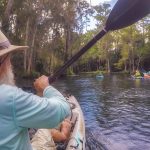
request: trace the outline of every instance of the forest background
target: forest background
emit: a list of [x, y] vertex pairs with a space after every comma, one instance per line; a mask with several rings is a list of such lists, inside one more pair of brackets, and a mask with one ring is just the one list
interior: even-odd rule
[[[12, 57], [15, 71], [18, 75], [24, 77], [30, 76], [34, 77], [43, 74], [51, 75], [58, 69], [87, 43], [91, 39], [101, 30], [112, 8], [109, 3], [105, 3], [95, 6], [91, 6], [87, 1], [79, 0], [7, 0], [0, 0], [0, 27], [13, 44], [22, 45], [28, 45], [30, 48], [22, 54], [18, 53]], [[145, 71], [150, 70], [150, 16], [148, 16], [137, 23], [129, 27], [107, 34], [103, 39], [99, 41], [87, 52], [67, 70], [66, 74], [78, 74], [82, 72], [104, 71], [109, 73], [112, 72], [125, 72], [132, 73], [137, 69]], [[87, 31], [85, 30], [91, 18], [91, 16], [95, 18], [97, 23], [96, 28]]]

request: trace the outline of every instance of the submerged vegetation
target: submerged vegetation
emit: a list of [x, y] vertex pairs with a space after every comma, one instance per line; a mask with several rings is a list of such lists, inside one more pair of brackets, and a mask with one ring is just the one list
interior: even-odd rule
[[[43, 0], [45, 1], [37, 0], [26, 0], [22, 1], [16, 0], [0, 0], [0, 22], [1, 28], [9, 38], [13, 44], [26, 45], [30, 46], [29, 50], [22, 55], [18, 53], [17, 55], [13, 56], [13, 62], [15, 66], [15, 71], [23, 76], [37, 76], [44, 73], [47, 74], [52, 74], [68, 60], [102, 28], [111, 10], [110, 4], [102, 4], [93, 7], [85, 1], [81, 0]], [[65, 72], [72, 75], [82, 72], [88, 72], [100, 70], [108, 72], [116, 71], [133, 72], [138, 69], [150, 70], [150, 18], [148, 15], [147, 17], [135, 24], [127, 28], [107, 34], [103, 39], [98, 42], [85, 54]], [[94, 17], [97, 22], [96, 28], [85, 32], [85, 28], [89, 23], [91, 16]]]

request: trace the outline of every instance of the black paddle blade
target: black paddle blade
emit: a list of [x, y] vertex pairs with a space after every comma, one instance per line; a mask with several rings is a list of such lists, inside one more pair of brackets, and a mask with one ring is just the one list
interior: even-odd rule
[[111, 30], [115, 30], [123, 28], [128, 26], [136, 22], [144, 17], [148, 14], [150, 13], [150, 0], [118, 0], [118, 1], [111, 12], [107, 20], [105, 28], [107, 31]]

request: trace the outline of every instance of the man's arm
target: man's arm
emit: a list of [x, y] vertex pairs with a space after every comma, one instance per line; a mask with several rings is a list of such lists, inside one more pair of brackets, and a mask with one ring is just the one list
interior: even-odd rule
[[62, 94], [61, 94], [54, 88], [48, 84], [48, 78], [44, 76], [45, 77], [40, 78], [36, 83], [38, 84], [38, 89], [40, 92], [42, 91], [44, 97], [40, 97], [32, 94], [30, 93], [25, 92], [20, 89], [16, 88], [16, 93], [13, 101], [14, 119], [16, 123], [16, 125], [20, 127], [33, 128], [53, 128], [59, 124], [61, 122], [68, 116], [70, 115], [70, 107], [68, 103], [65, 99]]

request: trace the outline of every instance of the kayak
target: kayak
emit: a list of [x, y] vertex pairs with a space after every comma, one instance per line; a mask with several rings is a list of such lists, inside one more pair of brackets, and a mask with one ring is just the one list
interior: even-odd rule
[[104, 78], [104, 76], [102, 75], [96, 75], [96, 78]]
[[41, 129], [37, 130], [37, 131], [33, 137], [32, 141], [31, 139], [31, 144], [34, 150], [85, 150], [85, 140], [86, 142], [85, 135], [85, 126], [84, 117], [81, 108], [79, 104], [74, 96], [67, 96], [66, 98], [69, 104], [70, 104], [71, 110], [71, 115], [68, 119], [72, 122], [72, 126], [70, 134], [69, 140], [64, 142], [65, 143], [55, 143], [50, 134], [50, 129]]
[[85, 144], [86, 140], [85, 135], [85, 125], [84, 118], [81, 108], [79, 104], [74, 96], [69, 96], [68, 101], [72, 104], [74, 105], [72, 110], [72, 117], [71, 119], [74, 123], [74, 128], [70, 136], [70, 139], [67, 146], [66, 150], [76, 150], [74, 149], [81, 150], [85, 150]]
[[148, 75], [144, 74], [143, 78], [142, 76], [135, 77], [137, 76], [132, 75], [130, 76], [134, 79], [150, 79], [150, 75]]
[[141, 76], [137, 76], [137, 77], [133, 75], [130, 76], [134, 79], [143, 79], [145, 78]]
[[144, 78], [149, 78], [150, 80], [150, 75], [146, 74], [144, 74]]

